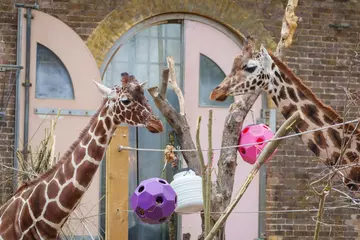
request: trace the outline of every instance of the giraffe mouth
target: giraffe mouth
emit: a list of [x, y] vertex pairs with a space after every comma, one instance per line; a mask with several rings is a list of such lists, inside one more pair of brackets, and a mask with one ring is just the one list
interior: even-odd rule
[[154, 121], [150, 121], [146, 126], [146, 128], [147, 128], [149, 132], [154, 133], [159, 133], [163, 131], [163, 125], [161, 121], [159, 120], [152, 120]]
[[225, 101], [227, 99], [227, 95], [225, 89], [221, 88], [219, 86], [215, 88], [210, 94], [210, 100], [213, 100], [221, 102]]

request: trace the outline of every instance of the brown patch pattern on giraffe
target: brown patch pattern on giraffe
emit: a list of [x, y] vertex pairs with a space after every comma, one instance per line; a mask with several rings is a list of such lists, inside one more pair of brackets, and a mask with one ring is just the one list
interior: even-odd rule
[[345, 154], [347, 158], [348, 158], [350, 162], [358, 162], [359, 160], [359, 156], [356, 152], [350, 151]]
[[317, 131], [313, 133], [313, 137], [315, 142], [321, 149], [325, 149], [328, 148], [328, 145], [325, 137], [322, 131]]
[[332, 166], [336, 164], [339, 159], [340, 155], [341, 154], [337, 152], [333, 152], [331, 156], [329, 157], [331, 158], [327, 158], [325, 162], [326, 165], [328, 165]]
[[278, 100], [280, 103], [281, 99], [284, 100], [288, 99], [287, 98], [285, 90], [285, 88], [286, 87], [282, 86], [279, 92], [278, 99]]
[[23, 239], [26, 240], [40, 240], [41, 238], [38, 234], [36, 228], [37, 227], [33, 227], [31, 228], [30, 228], [28, 232], [24, 235]]
[[96, 165], [88, 161], [84, 161], [80, 166], [78, 166], [77, 170], [76, 179], [80, 185], [84, 186], [82, 187], [87, 187], [88, 185], [91, 181], [93, 175], [94, 175], [98, 168], [98, 165]]
[[44, 183], [40, 183], [35, 189], [29, 200], [29, 205], [35, 218], [38, 218], [41, 214], [44, 207], [46, 203], [45, 194], [45, 185]]
[[59, 223], [69, 214], [60, 209], [56, 202], [50, 202], [44, 214], [45, 219], [53, 223], [59, 224]]
[[338, 131], [332, 128], [327, 129], [328, 135], [330, 139], [333, 143], [336, 148], [340, 149], [342, 145], [340, 134]]
[[41, 220], [36, 223], [36, 226], [39, 231], [40, 235], [46, 239], [51, 238], [56, 238], [57, 234], [57, 229], [54, 228], [47, 224], [45, 221]]
[[300, 89], [297, 89], [297, 93], [299, 98], [302, 100], [307, 100], [307, 98], [304, 94]]
[[73, 156], [74, 154], [74, 160], [76, 165], [80, 163], [84, 158], [86, 154], [86, 148], [83, 147], [79, 145], [75, 150]]
[[88, 154], [89, 156], [97, 161], [101, 161], [103, 156], [105, 152], [105, 148], [97, 145], [95, 138], [90, 143], [88, 149]]
[[304, 132], [308, 130], [309, 126], [309, 125], [305, 120], [301, 119], [300, 118], [297, 122], [296, 126], [299, 131], [300, 132]]
[[297, 97], [294, 89], [289, 87], [286, 88], [286, 89], [289, 96], [291, 100], [295, 101], [293, 102], [297, 102], [299, 101], [298, 97]]
[[288, 119], [293, 113], [297, 111], [297, 106], [293, 104], [290, 103], [288, 106], [284, 106], [281, 111], [281, 112], [286, 119]]
[[20, 227], [22, 231], [24, 231], [28, 229], [32, 224], [33, 222], [30, 214], [29, 207], [27, 203], [26, 202], [21, 212], [21, 215], [19, 216], [21, 220], [20, 223]]
[[[82, 196], [83, 192], [75, 187], [73, 184], [74, 183], [69, 183], [68, 185], [64, 187], [59, 197], [59, 201], [62, 205], [63, 206], [68, 209], [73, 209], [79, 198]], [[72, 198], [69, 198], [69, 196], [72, 196]]]
[[346, 184], [348, 188], [352, 191], [357, 191], [359, 190], [360, 176], [360, 167], [352, 167], [345, 181]]
[[312, 122], [316, 125], [322, 127], [324, 125], [322, 121], [320, 120], [319, 115], [319, 110], [315, 105], [311, 104], [304, 104], [301, 108], [302, 111], [305, 116]]
[[312, 139], [309, 139], [308, 143], [307, 145], [312, 152], [317, 156], [321, 155], [320, 154], [320, 150], [318, 146], [316, 145]]
[[47, 195], [49, 199], [54, 199], [57, 195], [60, 189], [60, 187], [59, 187], [57, 182], [54, 180], [52, 180], [48, 185], [47, 191]]

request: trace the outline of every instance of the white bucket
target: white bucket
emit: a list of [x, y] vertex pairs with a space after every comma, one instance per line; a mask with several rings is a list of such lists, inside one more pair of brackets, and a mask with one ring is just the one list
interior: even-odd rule
[[202, 187], [202, 178], [196, 175], [194, 171], [190, 170], [182, 171], [174, 175], [174, 180], [170, 184], [172, 188], [173, 188], [177, 195], [177, 206], [175, 212], [182, 214], [186, 214], [197, 213], [203, 210], [204, 206], [203, 204]]

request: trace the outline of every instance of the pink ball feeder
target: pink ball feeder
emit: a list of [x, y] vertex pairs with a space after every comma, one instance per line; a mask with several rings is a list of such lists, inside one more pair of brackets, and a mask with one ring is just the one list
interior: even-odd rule
[[150, 224], [159, 224], [164, 222], [168, 220], [168, 219], [174, 211], [177, 205], [177, 195], [173, 189], [167, 181], [163, 179], [159, 178], [151, 178], [141, 182], [134, 192], [131, 197], [131, 207], [135, 212], [142, 222]]
[[[242, 145], [254, 143], [260, 143], [255, 145], [242, 146], [238, 148], [240, 154], [244, 161], [250, 164], [254, 164], [256, 162], [257, 158], [268, 142], [264, 143], [261, 142], [266, 141], [272, 139], [274, 135], [270, 128], [264, 124], [256, 124], [252, 125], [249, 125], [241, 131], [239, 145]], [[265, 161], [269, 161], [276, 152], [276, 149], [273, 154]]]

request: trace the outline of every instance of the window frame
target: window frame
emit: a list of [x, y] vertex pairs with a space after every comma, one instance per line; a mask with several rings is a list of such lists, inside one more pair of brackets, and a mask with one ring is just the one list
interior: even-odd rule
[[[201, 108], [229, 108], [235, 101], [234, 97], [230, 96], [228, 97], [226, 101], [230, 99], [231, 99], [228, 105], [219, 105], [224, 102], [222, 102], [210, 101], [215, 104], [202, 104], [200, 100], [201, 96], [202, 96], [200, 92], [201, 92], [202, 89], [201, 84], [201, 57], [203, 56], [209, 60], [218, 67], [218, 70], [219, 68], [225, 77], [226, 77], [226, 73], [224, 71], [215, 61], [205, 54], [200, 52], [199, 55], [199, 70], [198, 83], [199, 87], [198, 96], [198, 107]], [[220, 84], [222, 80], [218, 83]], [[215, 85], [214, 89], [216, 87]]]
[[[58, 55], [48, 47], [38, 42], [36, 44], [36, 60], [35, 65], [36, 70], [35, 75], [35, 98], [39, 100], [50, 100], [48, 99], [55, 100], [74, 100], [76, 99], [73, 81], [69, 71], [64, 63]], [[55, 96], [48, 97], [50, 96], [40, 97], [38, 94], [39, 85], [41, 85], [38, 80], [39, 73], [38, 69], [39, 65], [39, 46], [45, 49], [54, 55], [52, 56], [55, 57], [61, 65], [63, 69], [66, 73], [68, 77], [68, 80], [70, 80], [71, 93], [71, 97], [68, 93], [66, 97], [53, 97]]]

